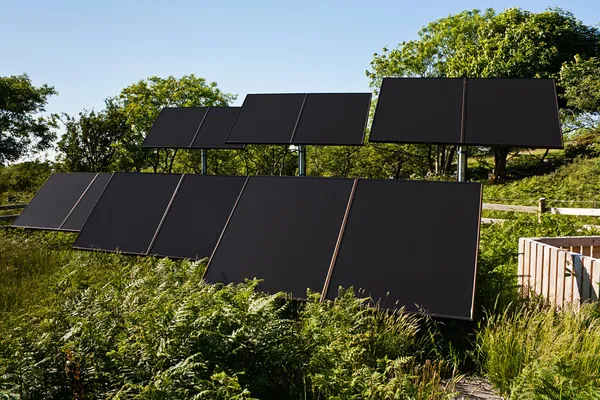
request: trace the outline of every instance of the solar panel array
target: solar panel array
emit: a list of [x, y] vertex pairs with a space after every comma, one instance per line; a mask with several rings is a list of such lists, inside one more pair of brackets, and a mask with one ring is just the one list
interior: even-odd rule
[[521, 147], [562, 148], [563, 144], [554, 79], [463, 79], [419, 78], [384, 78], [370, 134], [370, 142], [453, 144], [492, 146]]
[[[321, 293], [321, 300], [335, 298], [339, 287], [359, 288], [385, 308], [405, 307], [409, 311], [463, 319], [472, 318], [482, 193], [481, 184], [328, 178], [246, 177], [171, 174], [124, 173], [107, 174], [58, 174], [52, 175], [12, 226], [41, 229], [80, 231], [73, 248], [198, 260], [210, 256], [204, 279], [214, 283], [239, 283], [252, 278], [262, 279], [258, 288], [266, 292], [285, 292], [296, 298], [304, 298], [308, 289]], [[554, 81], [539, 79], [433, 79], [385, 78], [382, 86], [370, 136], [372, 142], [424, 143], [519, 147], [563, 147]], [[327, 93], [319, 94], [249, 94], [241, 107], [164, 108], [144, 141], [143, 148], [243, 148], [244, 144], [362, 145], [372, 96], [368, 93]]]
[[[430, 314], [471, 319], [479, 230], [481, 185], [361, 179], [274, 177], [253, 176], [249, 178], [195, 175], [115, 173], [73, 246], [77, 249], [115, 251], [129, 254], [198, 259], [211, 256], [204, 278], [212, 283], [239, 283], [252, 278], [262, 279], [258, 289], [269, 293], [286, 292], [297, 298], [305, 298], [307, 288], [322, 293], [324, 298], [334, 298], [338, 286], [362, 288], [376, 301], [381, 299], [388, 308], [405, 307], [412, 312], [422, 306]], [[444, 235], [444, 242], [438, 239], [449, 226], [453, 229], [452, 235]], [[434, 242], [440, 253], [430, 251]]]
[[111, 174], [95, 173], [56, 173], [51, 175], [42, 187], [15, 221], [12, 226], [33, 229], [68, 231], [76, 232], [80, 231], [109, 180]]
[[307, 94], [248, 94], [226, 140], [227, 143], [248, 144], [283, 144], [306, 145], [363, 145], [371, 98], [371, 93], [311, 93]]
[[239, 107], [183, 107], [171, 108], [167, 107], [162, 110], [143, 143], [141, 147], [151, 148], [216, 149], [242, 149], [244, 144], [226, 144], [225, 139], [239, 111]]
[[246, 178], [240, 177], [171, 174], [115, 173], [109, 183], [102, 197], [74, 243], [74, 248], [88, 250], [93, 249], [137, 255], [156, 255], [178, 258], [201, 259], [210, 256]]

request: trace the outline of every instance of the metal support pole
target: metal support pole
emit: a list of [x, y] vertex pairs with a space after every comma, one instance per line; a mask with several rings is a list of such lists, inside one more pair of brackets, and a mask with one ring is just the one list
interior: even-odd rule
[[299, 172], [299, 176], [305, 176], [306, 174], [306, 145], [299, 145], [298, 148], [298, 155], [299, 159], [298, 160]]
[[207, 175], [207, 150], [205, 149], [201, 149], [201, 174], [205, 175], [206, 173]]
[[458, 146], [457, 175], [457, 182], [466, 182], [467, 159], [467, 146]]

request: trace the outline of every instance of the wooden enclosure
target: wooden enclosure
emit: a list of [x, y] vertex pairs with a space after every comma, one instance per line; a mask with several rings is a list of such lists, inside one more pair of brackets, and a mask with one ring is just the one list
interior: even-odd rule
[[519, 264], [518, 268], [519, 284], [522, 295], [526, 296], [533, 293], [541, 295], [560, 308], [567, 305], [578, 307], [583, 301], [598, 301], [600, 293], [600, 236], [588, 236], [587, 237], [525, 238], [519, 239]]

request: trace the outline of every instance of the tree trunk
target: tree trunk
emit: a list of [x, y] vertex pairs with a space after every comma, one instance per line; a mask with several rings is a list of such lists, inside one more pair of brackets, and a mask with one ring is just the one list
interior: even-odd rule
[[492, 178], [492, 182], [496, 183], [500, 179], [504, 177], [506, 173], [506, 164], [509, 151], [509, 148], [503, 147], [499, 148], [494, 148], [494, 168]]

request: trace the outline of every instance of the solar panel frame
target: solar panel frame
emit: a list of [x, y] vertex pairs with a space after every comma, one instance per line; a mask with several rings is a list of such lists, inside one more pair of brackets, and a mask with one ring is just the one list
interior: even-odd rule
[[[123, 173], [114, 173], [76, 240], [73, 249], [97, 251], [134, 255], [147, 255], [148, 248], [165, 218], [183, 178], [184, 174], [159, 174], [125, 172]], [[112, 192], [121, 190], [118, 186], [123, 184], [117, 181], [132, 176], [143, 177], [142, 179], [168, 180], [162, 198], [153, 215], [148, 216], [148, 209], [142, 210], [140, 204], [148, 205], [148, 203], [135, 202], [133, 196], [124, 197], [127, 201], [131, 201], [125, 214], [120, 210], [123, 206], [122, 202], [117, 206], [111, 205], [107, 202], [114, 200], [117, 196]], [[103, 228], [112, 222], [112, 226], [107, 226], [111, 234], [100, 234], [100, 237], [109, 237], [108, 241], [111, 245], [106, 245], [106, 238], [104, 244], [89, 243], [90, 239], [85, 236], [95, 236], [90, 231], [99, 225]], [[136, 182], [129, 182], [125, 187], [144, 199], [156, 200], [158, 196], [156, 192], [143, 192], [139, 189], [147, 190], [151, 185], [135, 187]], [[145, 234], [145, 238], [138, 239], [141, 235], [131, 234], [128, 230], [131, 225], [138, 225], [142, 224], [155, 225], [155, 227], [149, 226], [145, 227], [150, 234]], [[139, 242], [135, 245], [119, 247], [119, 242], [123, 244], [122, 237], [115, 240], [115, 236], [124, 234], [128, 237], [133, 237]], [[124, 215], [129, 218], [139, 218], [133, 223], [129, 221], [119, 229], [113, 221]], [[100, 207], [109, 207], [109, 215], [100, 215], [104, 211]], [[80, 242], [87, 240], [87, 244]], [[132, 250], [132, 246], [138, 249]]]
[[[27, 205], [11, 226], [19, 228], [56, 231], [60, 231], [60, 228], [89, 187], [93, 182], [97, 174], [95, 173], [60, 173], [53, 173], [45, 182], [33, 198]], [[45, 222], [34, 224], [30, 222], [22, 222], [31, 220], [33, 213], [40, 212], [35, 208], [42, 207], [47, 207], [49, 200], [61, 208], [59, 215], [55, 212], [49, 217], [47, 213], [42, 213], [46, 220]], [[73, 189], [74, 179], [82, 181], [77, 184], [77, 191], [69, 193], [69, 189]], [[52, 190], [58, 190], [58, 196], [52, 196]], [[62, 191], [54, 187], [51, 185], [60, 186], [62, 183]], [[49, 222], [48, 218], [54, 219], [54, 222]], [[61, 182], [66, 179], [72, 181]], [[53, 184], [52, 181], [59, 181]], [[64, 199], [66, 195], [69, 199]], [[46, 198], [50, 195], [50, 199]]]
[[[210, 107], [165, 107], [161, 111], [159, 115], [142, 143], [142, 148], [156, 148], [179, 149], [185, 149], [190, 148], [191, 144], [196, 136], [199, 129], [207, 114]], [[186, 126], [176, 128], [172, 127], [178, 122]]]
[[[381, 87], [374, 115], [368, 142], [376, 143], [435, 144], [461, 144], [463, 121], [462, 117], [464, 82], [464, 78], [384, 78]], [[423, 128], [430, 138], [422, 139]], [[427, 113], [423, 113], [425, 109], [431, 110]], [[405, 95], [404, 90], [411, 91]], [[425, 84], [426, 90], [422, 91]]]
[[[213, 283], [241, 283], [245, 279], [256, 277], [265, 280], [258, 285], [258, 290], [271, 293], [278, 292], [290, 293], [294, 299], [304, 299], [307, 288], [317, 292], [322, 291], [354, 181], [346, 178], [310, 178], [263, 176], [249, 178], [237, 201], [206, 268], [204, 279]], [[317, 218], [313, 214], [320, 206], [320, 212], [327, 211], [327, 218]], [[312, 250], [298, 255], [298, 242]], [[329, 226], [323, 226], [323, 221], [331, 221]], [[241, 235], [245, 240], [236, 240]], [[295, 207], [300, 202], [303, 207]], [[312, 235], [304, 235], [308, 230]], [[271, 276], [258, 276], [266, 273]], [[287, 256], [297, 254], [291, 259]], [[233, 260], [241, 256], [242, 260]]]
[[87, 219], [88, 218], [112, 176], [112, 173], [98, 173], [76, 203], [59, 228], [60, 231], [75, 232], [80, 232]]
[[[272, 93], [268, 94], [248, 94], [245, 98], [241, 108], [228, 134], [225, 143], [230, 144], [276, 144], [289, 145], [299, 120], [307, 95], [303, 93]], [[249, 136], [249, 131], [262, 133], [262, 139], [257, 139]], [[264, 134], [268, 129], [268, 135]]]
[[[423, 291], [430, 294], [441, 287], [460, 292], [453, 299], [463, 296], [454, 308], [458, 312], [447, 312], [453, 307], [448, 301], [448, 291], [438, 299], [428, 300], [429, 314], [439, 317], [472, 320], [473, 315], [480, 228], [482, 185], [475, 183], [430, 182], [359, 179], [347, 221], [343, 229], [341, 243], [335, 255], [322, 296], [322, 300], [335, 298], [338, 286], [362, 288], [369, 294], [374, 291], [375, 300], [385, 298], [384, 293], [397, 293], [393, 297], [402, 303], [397, 306], [406, 306], [406, 312], [419, 313], [424, 312], [401, 298], [408, 289], [408, 296], [423, 304], [416, 293]], [[441, 215], [448, 220], [447, 229], [452, 229], [452, 236], [434, 236], [437, 253], [417, 242], [426, 240], [432, 236], [422, 232], [444, 224], [434, 219]], [[450, 270], [435, 270], [435, 266], [450, 258], [456, 263], [461, 257], [460, 251], [473, 245], [472, 252], [466, 255], [462, 254], [463, 262], [468, 258], [473, 264], [468, 270], [466, 264], [460, 276], [455, 268]], [[389, 268], [379, 267], [378, 260], [391, 260], [399, 259], [412, 261], [409, 267]], [[413, 274], [409, 281], [376, 289], [373, 285], [382, 271], [388, 274], [380, 278], [380, 282], [401, 282], [406, 273]], [[467, 240], [457, 229], [465, 228], [466, 221], [477, 228], [468, 233], [472, 238]], [[450, 204], [449, 213], [439, 204], [440, 192], [448, 195], [440, 197]], [[385, 196], [379, 196], [379, 202], [373, 199], [374, 187], [380, 190], [383, 186]], [[410, 228], [410, 232], [396, 231], [398, 220]], [[418, 211], [419, 207], [428, 212], [424, 222]], [[466, 199], [474, 204], [466, 208], [462, 202]], [[461, 248], [452, 247], [462, 240], [465, 240]], [[398, 257], [391, 256], [398, 250], [403, 251]], [[438, 258], [437, 252], [443, 253], [444, 259]], [[425, 278], [428, 285], [419, 285]], [[432, 207], [428, 202], [435, 202], [437, 207]], [[480, 207], [472, 207], [477, 201]], [[423, 195], [414, 197], [420, 191]], [[414, 220], [404, 222], [408, 217]], [[434, 221], [427, 225], [427, 219]], [[431, 196], [430, 201], [424, 196]], [[343, 273], [346, 277], [341, 279]]]
[[[157, 231], [148, 251], [148, 255], [178, 259], [189, 259], [196, 260], [211, 256], [235, 204], [248, 177], [203, 175], [190, 175], [186, 174], [162, 224]], [[192, 246], [196, 251], [200, 248], [204, 248], [205, 254], [192, 254]], [[165, 240], [177, 241], [174, 245], [169, 243]], [[211, 245], [205, 244], [208, 240], [214, 240]], [[198, 189], [202, 195], [197, 195]], [[199, 240], [199, 244], [192, 243]], [[211, 235], [213, 239], [206, 237]]]
[[242, 107], [210, 107], [207, 112], [189, 146], [190, 149], [243, 149], [246, 144], [227, 144], [225, 141], [234, 122], [241, 108]]
[[[467, 82], [465, 108], [464, 145], [480, 146], [559, 149], [564, 148], [563, 136], [554, 79], [528, 78], [483, 78], [479, 79], [469, 78]], [[494, 97], [488, 96], [490, 92], [494, 93]], [[480, 101], [481, 97], [485, 97], [485, 101]]]
[[[372, 93], [308, 93], [300, 114], [298, 122], [290, 139], [290, 144], [299, 145], [325, 145], [356, 146], [363, 145], [370, 107]], [[337, 139], [331, 136], [331, 132], [341, 132]]]

